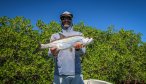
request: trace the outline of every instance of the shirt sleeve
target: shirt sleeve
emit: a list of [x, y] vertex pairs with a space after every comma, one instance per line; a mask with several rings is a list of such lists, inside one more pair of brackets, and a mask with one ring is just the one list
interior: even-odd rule
[[75, 52], [77, 54], [81, 56], [83, 56], [85, 54], [86, 48], [84, 47], [80, 49], [76, 49]]

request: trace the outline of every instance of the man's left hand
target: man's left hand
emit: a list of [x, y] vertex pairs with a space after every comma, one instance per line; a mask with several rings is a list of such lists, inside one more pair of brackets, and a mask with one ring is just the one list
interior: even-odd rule
[[76, 42], [74, 45], [75, 50], [76, 49], [79, 49], [83, 47], [83, 44], [80, 42]]

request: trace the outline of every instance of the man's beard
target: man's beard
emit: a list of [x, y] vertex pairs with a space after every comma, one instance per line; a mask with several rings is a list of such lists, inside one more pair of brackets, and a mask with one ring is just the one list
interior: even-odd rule
[[63, 24], [64, 28], [67, 28], [71, 26], [68, 24], [64, 24], [64, 26]]
[[62, 23], [63, 29], [66, 30], [71, 26], [71, 22], [65, 22], [67, 23]]

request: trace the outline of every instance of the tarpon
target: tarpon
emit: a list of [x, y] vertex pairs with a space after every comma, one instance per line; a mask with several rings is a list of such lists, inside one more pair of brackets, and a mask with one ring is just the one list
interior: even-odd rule
[[91, 43], [92, 41], [93, 43], [93, 39], [91, 38], [86, 38], [82, 36], [76, 35], [78, 36], [72, 36], [57, 40], [46, 44], [41, 44], [41, 49], [50, 48], [57, 48], [59, 50], [67, 49], [73, 47], [76, 42], [81, 42], [83, 46], [85, 46]]

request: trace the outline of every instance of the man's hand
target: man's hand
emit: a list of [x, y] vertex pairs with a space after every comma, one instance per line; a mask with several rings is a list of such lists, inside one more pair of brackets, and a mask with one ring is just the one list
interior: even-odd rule
[[81, 42], [77, 42], [74, 44], [74, 48], [77, 49], [83, 48], [83, 44]]
[[55, 56], [56, 57], [58, 55], [59, 51], [58, 52], [57, 48], [50, 48], [50, 50], [54, 57]]

